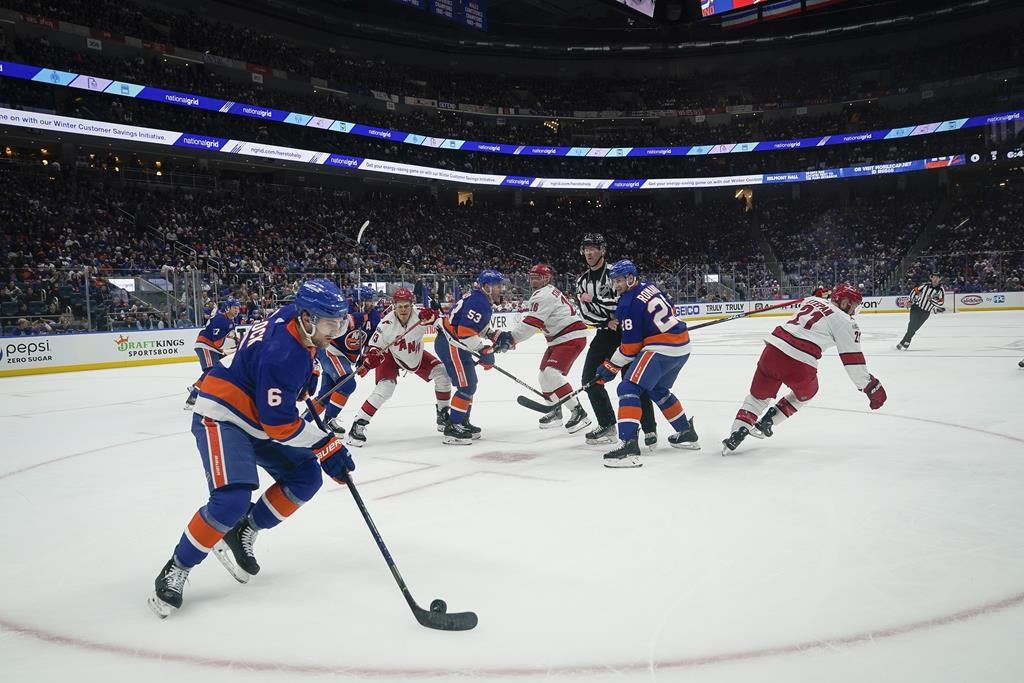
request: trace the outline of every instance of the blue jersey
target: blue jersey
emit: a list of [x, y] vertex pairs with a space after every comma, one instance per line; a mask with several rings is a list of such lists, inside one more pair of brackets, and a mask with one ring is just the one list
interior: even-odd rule
[[367, 341], [376, 330], [381, 318], [378, 309], [373, 309], [368, 313], [358, 311], [348, 314], [348, 325], [345, 333], [331, 342], [331, 348], [327, 351], [334, 355], [343, 356], [353, 363], [357, 361], [363, 348]]
[[223, 347], [228, 336], [234, 338], [235, 322], [229, 319], [223, 313], [219, 312], [212, 316], [206, 326], [202, 329], [197, 338], [195, 345], [196, 348], [206, 348], [218, 352], [223, 353]]
[[673, 303], [655, 285], [642, 281], [629, 289], [621, 296], [616, 311], [622, 338], [620, 346], [611, 359], [611, 363], [621, 367], [626, 365], [642, 352], [654, 352], [669, 356], [683, 356], [689, 354], [689, 336], [686, 324], [675, 316]]
[[229, 365], [219, 364], [213, 367], [203, 380], [194, 411], [209, 418], [234, 424], [256, 438], [271, 439], [286, 445], [308, 449], [325, 438], [325, 434], [314, 423], [301, 420], [296, 402], [312, 381], [316, 348], [305, 343], [306, 336], [298, 329], [296, 306], [288, 305], [273, 313], [268, 320], [256, 323], [249, 330]]
[[481, 338], [489, 325], [492, 315], [492, 306], [489, 297], [479, 289], [475, 288], [460, 299], [452, 308], [448, 316], [443, 322], [445, 333], [452, 339], [457, 340], [472, 351], [478, 351], [488, 343]]

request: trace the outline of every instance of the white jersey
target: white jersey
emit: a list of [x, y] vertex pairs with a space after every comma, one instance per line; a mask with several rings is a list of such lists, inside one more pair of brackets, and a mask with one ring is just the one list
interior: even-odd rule
[[543, 332], [549, 345], [554, 345], [572, 340], [586, 337], [587, 327], [577, 310], [564, 294], [553, 285], [549, 284], [533, 292], [528, 302], [528, 311], [512, 331], [514, 341], [518, 343], [526, 339], [538, 330]]
[[806, 298], [799, 312], [792, 319], [777, 327], [765, 341], [790, 357], [813, 367], [817, 367], [817, 362], [828, 348], [836, 346], [845, 369], [858, 390], [863, 390], [870, 380], [860, 342], [860, 330], [854, 319], [832, 302], [818, 297]]
[[414, 306], [406, 325], [402, 325], [392, 308], [380, 321], [369, 343], [370, 347], [382, 349], [390, 344], [401, 335], [406, 334], [402, 340], [388, 348], [387, 353], [391, 354], [399, 367], [412, 371], [416, 370], [422, 361], [423, 353], [423, 337], [427, 330], [427, 326], [419, 324], [418, 309]]

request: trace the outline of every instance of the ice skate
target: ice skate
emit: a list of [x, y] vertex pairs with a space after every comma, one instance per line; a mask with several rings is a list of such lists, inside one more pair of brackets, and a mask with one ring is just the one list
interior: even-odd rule
[[369, 423], [366, 419], [357, 418], [351, 425], [348, 435], [347, 444], [356, 447], [362, 447], [366, 442], [365, 428]]
[[640, 456], [640, 447], [637, 439], [631, 439], [621, 443], [620, 447], [608, 452], [604, 456], [604, 466], [611, 468], [632, 468], [641, 467]]
[[771, 437], [773, 434], [773, 422], [774, 418], [778, 413], [778, 409], [774, 406], [770, 406], [763, 416], [755, 423], [754, 428], [749, 430], [750, 435], [759, 438]]
[[443, 443], [451, 445], [469, 445], [473, 439], [473, 435], [465, 425], [460, 423], [453, 423], [449, 422], [445, 426], [443, 434]]
[[616, 425], [612, 425], [605, 427], [599, 427], [589, 432], [585, 436], [585, 440], [588, 445], [610, 444], [615, 442], [616, 434]]
[[749, 429], [746, 427], [740, 427], [721, 443], [723, 443], [722, 455], [728, 455], [736, 449], [749, 433]]
[[587, 413], [581, 405], [577, 404], [570, 414], [568, 421], [563, 425], [569, 433], [573, 434], [591, 425], [591, 421]]
[[652, 431], [653, 432], [644, 432], [644, 446], [649, 452], [653, 452], [657, 448], [657, 444], [658, 440], [657, 433]]
[[436, 424], [438, 432], [444, 432], [445, 426], [449, 419], [450, 415], [450, 408], [446, 406], [442, 408], [436, 408]]
[[546, 414], [538, 420], [538, 422], [540, 429], [551, 429], [561, 426], [563, 417], [561, 406]]
[[334, 417], [326, 420], [326, 426], [333, 432], [335, 436], [340, 438], [345, 435], [346, 431], [340, 421], [340, 417]]
[[261, 570], [255, 558], [253, 549], [258, 533], [249, 523], [248, 516], [244, 516], [223, 538], [214, 545], [213, 551], [218, 560], [239, 583], [246, 583]]
[[700, 446], [698, 442], [698, 435], [694, 428], [694, 422], [691, 418], [686, 430], [679, 432], [668, 437], [668, 442], [673, 448], [693, 450], [700, 450]]
[[151, 609], [161, 618], [165, 618], [174, 611], [181, 607], [183, 600], [183, 588], [190, 570], [180, 567], [172, 558], [165, 565], [155, 581], [155, 594], [149, 598], [148, 603]]

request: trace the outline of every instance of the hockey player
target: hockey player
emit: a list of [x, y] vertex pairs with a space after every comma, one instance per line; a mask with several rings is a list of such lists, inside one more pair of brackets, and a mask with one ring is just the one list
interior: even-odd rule
[[[204, 380], [194, 410], [192, 427], [210, 491], [208, 502], [193, 515], [168, 562], [157, 577], [149, 605], [158, 616], [165, 617], [181, 606], [183, 586], [190, 571], [206, 558], [211, 549], [236, 580], [244, 584], [260, 570], [253, 551], [258, 531], [273, 528], [314, 496], [322, 484], [321, 469], [340, 482], [355, 467], [349, 452], [334, 435], [324, 433], [315, 423], [302, 420], [295, 403], [307, 389], [315, 367], [315, 352], [345, 331], [347, 304], [337, 287], [328, 280], [309, 280], [300, 287], [293, 304], [286, 305], [249, 331], [229, 366], [215, 365]], [[259, 487], [257, 465], [276, 480], [253, 505], [250, 493]]]
[[689, 358], [689, 336], [686, 323], [675, 317], [673, 304], [657, 286], [639, 279], [636, 266], [629, 260], [621, 260], [609, 266], [608, 273], [615, 290], [620, 297], [615, 316], [620, 322], [622, 341], [615, 353], [596, 370], [597, 382], [610, 382], [620, 370], [625, 367], [619, 386], [618, 433], [622, 445], [604, 455], [605, 467], [641, 467], [638, 437], [641, 415], [641, 393], [646, 391], [676, 432], [667, 439], [674, 448], [696, 450], [700, 448], [692, 420], [687, 419], [682, 404], [670, 391], [680, 371]]
[[379, 294], [370, 287], [365, 285], [359, 288], [353, 288], [349, 301], [354, 308], [349, 316], [347, 331], [332, 342], [327, 348], [318, 350], [317, 357], [324, 369], [321, 392], [336, 384], [341, 378], [349, 377], [331, 391], [325, 406], [317, 403], [316, 408], [324, 410], [324, 422], [339, 437], [344, 435], [345, 431], [339, 416], [357, 385], [353, 370], [361, 361], [367, 341], [375, 331], [380, 321], [380, 312], [376, 306]]
[[[547, 264], [537, 264], [530, 269], [528, 277], [532, 292], [528, 305], [528, 312], [512, 331], [501, 332], [495, 339], [495, 352], [508, 351], [538, 331], [543, 332], [547, 341], [547, 349], [541, 359], [539, 381], [541, 389], [548, 400], [554, 402], [571, 393], [573, 389], [566, 376], [586, 345], [587, 327], [573, 305], [562, 292], [551, 284], [554, 272]], [[565, 426], [570, 433], [575, 433], [592, 424], [577, 398], [573, 397], [563, 405], [571, 412]], [[540, 429], [549, 429], [562, 425], [562, 406], [539, 418]]]
[[914, 336], [932, 313], [945, 313], [945, 292], [941, 284], [941, 277], [939, 273], [934, 272], [930, 274], [929, 282], [923, 283], [912, 290], [910, 312], [907, 331], [896, 347], [897, 350], [907, 350]]
[[[798, 313], [790, 320], [779, 326], [767, 337], [747, 396], [732, 425], [732, 434], [723, 441], [723, 456], [735, 450], [748, 435], [760, 438], [772, 436], [774, 427], [794, 414], [818, 392], [817, 363], [825, 350], [834, 345], [847, 372], [857, 389], [866, 393], [872, 410], [880, 408], [888, 397], [879, 380], [867, 372], [865, 359], [860, 346], [860, 331], [853, 317], [863, 298], [860, 291], [852, 285], [841, 283], [832, 290], [831, 300], [815, 297], [806, 298]], [[774, 406], [768, 407], [771, 400], [775, 398], [783, 383], [792, 390]]]
[[236, 334], [234, 321], [240, 313], [240, 302], [234, 298], [224, 300], [224, 309], [213, 314], [207, 324], [200, 332], [196, 340], [194, 348], [201, 366], [201, 375], [192, 386], [185, 405], [186, 410], [192, 409], [199, 394], [199, 387], [203, 379], [214, 365], [237, 346], [238, 340]]
[[449, 420], [443, 431], [443, 442], [447, 444], [465, 445], [480, 437], [481, 430], [469, 422], [473, 398], [477, 386], [476, 365], [473, 353], [478, 354], [480, 366], [487, 370], [494, 367], [494, 354], [491, 340], [486, 336], [492, 314], [492, 303], [498, 303], [502, 294], [503, 275], [497, 271], [487, 268], [479, 274], [473, 289], [462, 297], [452, 308], [448, 316], [439, 327], [435, 343], [435, 352], [444, 365], [450, 379], [456, 390], [451, 400]]
[[374, 415], [392, 395], [395, 390], [400, 369], [411, 372], [425, 381], [433, 382], [436, 402], [436, 423], [438, 431], [443, 431], [449, 415], [449, 401], [451, 397], [451, 383], [443, 364], [433, 355], [423, 349], [423, 337], [428, 327], [437, 320], [437, 312], [427, 307], [415, 312], [413, 292], [401, 287], [393, 295], [393, 307], [381, 320], [368, 344], [366, 353], [357, 375], [363, 377], [371, 370], [375, 370], [376, 387], [363, 404], [349, 431], [348, 445], [362, 447], [366, 441], [365, 430]]
[[[580, 313], [585, 323], [597, 328], [584, 359], [581, 381], [589, 385], [586, 391], [598, 426], [585, 434], [586, 444], [614, 443], [616, 431], [616, 415], [606, 388], [600, 383], [592, 382], [601, 363], [610, 358], [621, 342], [622, 331], [615, 316], [617, 297], [611, 284], [608, 272], [606, 241], [599, 233], [588, 233], [582, 239], [579, 250], [587, 265], [587, 270], [576, 279], [576, 290]], [[647, 448], [654, 449], [657, 443], [656, 425], [652, 403], [649, 396], [641, 394], [641, 425], [644, 432], [644, 443]]]

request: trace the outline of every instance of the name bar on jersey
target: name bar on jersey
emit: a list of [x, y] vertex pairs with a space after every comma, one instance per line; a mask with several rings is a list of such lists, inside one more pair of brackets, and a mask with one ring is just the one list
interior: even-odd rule
[[56, 131], [66, 133], [205, 150], [213, 152], [336, 167], [362, 172], [387, 174], [472, 185], [551, 189], [644, 190], [738, 186], [803, 182], [903, 173], [965, 165], [966, 161], [963, 154], [890, 163], [781, 173], [679, 178], [640, 178], [618, 179], [580, 178], [551, 178], [473, 173], [245, 141], [32, 112], [0, 107], [0, 125]]
[[313, 127], [340, 133], [413, 145], [469, 152], [525, 156], [614, 158], [621, 157], [670, 157], [778, 151], [860, 143], [936, 134], [1004, 122], [1024, 120], [1024, 109], [894, 128], [787, 140], [755, 141], [686, 146], [640, 147], [582, 147], [539, 145], [521, 145], [434, 137], [362, 124], [318, 117], [311, 115], [156, 88], [0, 60], [0, 76], [36, 81], [58, 86], [86, 89], [111, 95], [135, 98], [300, 126]]

